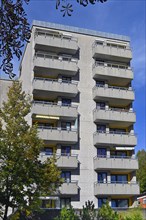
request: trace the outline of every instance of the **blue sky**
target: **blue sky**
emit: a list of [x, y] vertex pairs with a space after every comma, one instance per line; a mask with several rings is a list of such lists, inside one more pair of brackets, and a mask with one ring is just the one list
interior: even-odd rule
[[[134, 109], [137, 115], [137, 121], [135, 125], [135, 130], [138, 135], [138, 144], [136, 149], [146, 148], [146, 88], [146, 47], [146, 4], [145, 0], [108, 0], [105, 4], [97, 3], [94, 5], [89, 5], [85, 8], [77, 4], [75, 0], [69, 0], [73, 5], [74, 11], [71, 17], [62, 17], [62, 13], [58, 10], [55, 9], [56, 1], [54, 0], [30, 0], [29, 6], [25, 6], [28, 18], [31, 25], [33, 19], [57, 23], [90, 29], [100, 31], [113, 33], [123, 35], [128, 35], [131, 39], [131, 45], [133, 53], [133, 57], [132, 66], [134, 70], [134, 74], [133, 87], [135, 91], [136, 99], [134, 103]], [[15, 70], [17, 73], [18, 62], [14, 60], [15, 66]]]

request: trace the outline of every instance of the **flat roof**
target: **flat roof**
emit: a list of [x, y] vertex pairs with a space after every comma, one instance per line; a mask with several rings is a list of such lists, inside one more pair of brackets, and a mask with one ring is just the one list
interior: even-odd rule
[[94, 36], [107, 38], [119, 40], [124, 41], [128, 41], [129, 43], [130, 39], [128, 36], [120, 35], [115, 34], [111, 33], [102, 32], [88, 29], [80, 28], [78, 27], [68, 26], [60, 24], [53, 23], [41, 21], [35, 20], [33, 20], [32, 26], [37, 26], [41, 27], [54, 29], [59, 30], [57, 29], [61, 30], [75, 33], [81, 34]]

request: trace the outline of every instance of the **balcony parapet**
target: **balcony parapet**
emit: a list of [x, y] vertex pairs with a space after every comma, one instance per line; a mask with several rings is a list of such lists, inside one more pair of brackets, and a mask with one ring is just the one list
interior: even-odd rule
[[41, 58], [46, 59], [57, 60], [61, 62], [62, 61], [70, 62], [78, 64], [76, 63], [78, 63], [78, 59], [73, 58], [69, 56], [60, 56], [52, 54], [40, 52], [36, 52], [34, 58]]
[[136, 157], [134, 156], [128, 157], [130, 156], [117, 156], [109, 155], [111, 156], [105, 155], [98, 155], [93, 158], [94, 160], [94, 169], [96, 170], [100, 169], [101, 170], [128, 170], [129, 171], [133, 170], [137, 170], [138, 168], [138, 161]]
[[33, 80], [33, 90], [35, 90], [37, 92], [39, 90], [47, 92], [55, 92], [60, 95], [65, 94], [71, 97], [75, 97], [77, 95], [78, 91], [78, 82], [76, 81], [68, 81], [60, 79], [53, 79], [45, 78], [35, 77]]
[[39, 36], [39, 35], [50, 38], [58, 38], [67, 40], [72, 41], [78, 42], [78, 38], [72, 36], [67, 34], [59, 33], [52, 32], [43, 30], [36, 30], [34, 36], [35, 38]]
[[56, 32], [41, 30], [36, 30], [34, 36], [35, 47], [38, 47], [39, 49], [39, 45], [44, 45], [49, 47], [53, 47], [56, 49], [54, 50], [64, 51], [68, 52], [68, 51], [75, 54], [78, 49], [79, 49], [78, 44], [78, 39], [75, 37], [74, 37], [71, 35], [59, 32], [54, 33]]
[[62, 154], [64, 153], [58, 154], [59, 153], [55, 154], [49, 154], [45, 152], [41, 152], [39, 156], [39, 158], [41, 161], [42, 162], [46, 161], [48, 157], [49, 158], [54, 156], [56, 158], [57, 162], [56, 162], [58, 167], [62, 168], [75, 169], [78, 167], [78, 155], [76, 154]]
[[139, 186], [138, 182], [130, 181], [124, 181], [122, 182], [104, 182], [106, 183], [100, 182], [95, 182], [94, 185], [94, 194], [97, 195], [103, 195], [103, 191], [105, 195], [138, 195], [139, 193]]
[[93, 110], [93, 114], [94, 122], [106, 121], [108, 122], [117, 121], [123, 123], [127, 123], [127, 127], [128, 126], [131, 124], [135, 123], [136, 119], [136, 115], [134, 111], [133, 110], [133, 109], [116, 108], [106, 107], [98, 107]]
[[70, 181], [66, 181], [61, 185], [60, 189], [59, 187], [60, 194], [65, 195], [77, 195], [78, 193], [78, 189], [79, 189], [78, 185], [78, 181], [68, 180]]
[[71, 143], [73, 144], [77, 142], [78, 140], [78, 134], [77, 129], [69, 128], [54, 127], [42, 126], [38, 126], [38, 130], [39, 136], [41, 139], [55, 143], [69, 143], [67, 144]]
[[130, 46], [125, 44], [113, 42], [100, 41], [96, 40], [93, 44], [92, 46], [93, 50], [93, 57], [102, 57], [102, 54], [105, 57], [111, 57], [112, 59], [119, 60], [119, 59], [124, 62], [129, 61], [132, 59], [132, 54]]
[[121, 86], [122, 84], [124, 85], [129, 84], [133, 78], [133, 68], [129, 67], [131, 66], [120, 64], [108, 63], [97, 61], [96, 60], [92, 67], [93, 74], [93, 78], [95, 79], [97, 78], [101, 79], [105, 78], [104, 79], [112, 81], [118, 79], [120, 80]]
[[133, 101], [135, 97], [134, 96], [134, 92], [132, 88], [130, 86], [129, 88], [125, 87], [120, 87], [104, 85], [103, 85], [98, 84], [93, 87], [93, 99], [98, 100], [99, 98], [102, 99], [100, 98], [106, 99], [108, 98], [109, 100], [113, 100], [117, 99], [124, 103], [128, 105], [132, 101]]
[[137, 139], [136, 134], [131, 132], [132, 133], [126, 132], [122, 132], [116, 131], [118, 132], [112, 131], [101, 131], [100, 130], [96, 131], [93, 135], [93, 139], [94, 145], [99, 145], [97, 144], [106, 145], [120, 145], [135, 146], [137, 143]]
[[70, 119], [76, 119], [78, 115], [78, 114], [77, 110], [78, 106], [73, 104], [64, 104], [51, 102], [41, 101], [33, 101], [32, 106], [32, 111], [31, 109], [32, 114], [39, 115], [39, 114], [44, 115], [55, 116], [53, 115], [60, 117], [65, 118], [63, 117]]

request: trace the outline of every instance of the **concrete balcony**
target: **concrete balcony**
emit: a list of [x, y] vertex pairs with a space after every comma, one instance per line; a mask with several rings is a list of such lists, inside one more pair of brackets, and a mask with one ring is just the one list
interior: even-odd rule
[[70, 82], [59, 80], [44, 78], [34, 78], [33, 83], [33, 92], [38, 93], [36, 92], [40, 93], [41, 91], [46, 92], [50, 94], [51, 93], [55, 93], [57, 95], [63, 96], [63, 95], [71, 97], [75, 97], [77, 95], [78, 91], [78, 86], [77, 82]]
[[44, 115], [55, 116], [53, 115], [60, 117], [60, 119], [64, 118], [73, 120], [77, 118], [78, 114], [77, 110], [77, 106], [73, 105], [60, 105], [56, 103], [47, 102], [41, 101], [34, 101], [32, 105], [32, 111], [31, 109], [32, 115]]
[[[78, 167], [78, 156], [76, 155], [68, 155], [56, 154], [55, 156], [57, 160], [57, 165], [58, 167], [64, 169], [62, 168], [75, 169]], [[42, 162], [46, 161], [46, 159], [52, 157], [52, 155], [47, 155], [46, 152], [41, 152], [39, 158], [41, 161]]]
[[122, 132], [114, 132], [116, 133], [112, 132], [98, 131], [93, 134], [93, 141], [94, 145], [103, 145], [110, 146], [108, 145], [129, 146], [133, 146], [137, 145], [137, 139], [136, 135], [132, 133]]
[[78, 42], [77, 38], [73, 37], [70, 35], [59, 33], [57, 33], [49, 31], [40, 30], [36, 30], [35, 35], [35, 41], [34, 39], [35, 44], [35, 48], [38, 48], [44, 46], [52, 48], [53, 47], [55, 51], [61, 50], [61, 48], [64, 52], [68, 52], [70, 51], [74, 53], [78, 50]]
[[74, 58], [69, 57], [54, 55], [47, 54], [40, 52], [41, 53], [36, 53], [34, 57], [34, 71], [37, 71], [38, 68], [40, 72], [45, 69], [45, 72], [49, 72], [48, 73], [52, 71], [56, 72], [58, 74], [71, 75], [71, 76], [76, 75], [76, 74], [78, 70], [78, 64], [77, 66], [78, 60], [76, 59], [72, 59]]
[[93, 46], [93, 57], [96, 58], [112, 60], [123, 62], [129, 62], [132, 58], [132, 52], [130, 47], [126, 46], [116, 45], [116, 44], [112, 46], [110, 46], [106, 43], [104, 41], [103, 45], [101, 42], [101, 45], [97, 43], [96, 42]]
[[97, 170], [126, 170], [128, 172], [135, 170], [139, 169], [138, 168], [138, 160], [134, 157], [126, 157], [110, 156], [112, 157], [108, 156], [97, 156], [95, 157], [94, 158], [94, 169]]
[[40, 126], [42, 127], [38, 127], [38, 132], [39, 138], [44, 139], [42, 140], [49, 141], [50, 143], [54, 143], [75, 144], [78, 140], [78, 134], [77, 130], [71, 129], [56, 128], [54, 127]]
[[93, 88], [93, 99], [96, 100], [101, 100], [106, 101], [108, 100], [110, 104], [114, 104], [113, 105], [117, 103], [119, 105], [125, 105], [125, 106], [130, 104], [135, 99], [134, 90], [133, 92], [132, 88], [118, 87], [112, 86], [98, 85]]
[[104, 192], [104, 195], [126, 195], [124, 196], [129, 195], [138, 195], [140, 193], [139, 188], [139, 184], [136, 182], [129, 182], [121, 183], [123, 182], [115, 183], [100, 183], [96, 182], [94, 185], [94, 194], [95, 196], [99, 195], [103, 195]]
[[124, 86], [130, 83], [133, 78], [133, 72], [131, 68], [131, 67], [126, 66], [122, 65], [120, 65], [112, 63], [108, 63], [100, 62], [96, 61], [93, 66], [93, 78], [96, 79], [102, 80], [106, 80], [110, 83], [117, 84], [117, 83], [122, 86]]
[[103, 108], [97, 108], [93, 110], [93, 116], [94, 122], [98, 123], [99, 122], [112, 123], [117, 122], [122, 125], [125, 125], [127, 127], [131, 125], [136, 122], [136, 114], [132, 110], [128, 110], [115, 108], [107, 108], [109, 109]]
[[78, 188], [78, 182], [76, 181], [72, 181], [70, 182], [64, 182], [60, 188], [59, 187], [60, 194], [65, 195], [77, 195], [78, 194], [78, 190], [79, 186]]

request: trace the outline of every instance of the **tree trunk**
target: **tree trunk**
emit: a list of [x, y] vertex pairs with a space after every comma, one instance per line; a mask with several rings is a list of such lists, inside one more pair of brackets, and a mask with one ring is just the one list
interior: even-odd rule
[[5, 209], [3, 220], [7, 220], [8, 208], [8, 204], [7, 206], [6, 204]]

